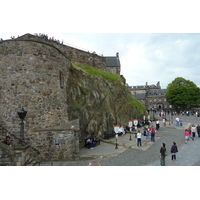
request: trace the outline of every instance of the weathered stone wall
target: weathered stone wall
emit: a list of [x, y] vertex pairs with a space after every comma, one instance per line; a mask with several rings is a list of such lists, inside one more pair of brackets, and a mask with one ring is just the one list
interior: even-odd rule
[[49, 128], [42, 128], [44, 129], [38, 128], [34, 129], [30, 135], [29, 136], [30, 141], [32, 146], [35, 148], [40, 151], [40, 159], [43, 160], [53, 161], [58, 160], [64, 160], [68, 159], [73, 160], [78, 158], [79, 148], [80, 129], [79, 125], [79, 121], [80, 120], [76, 119], [61, 125]]
[[34, 133], [32, 133], [30, 138], [32, 142], [32, 146], [40, 151], [40, 159], [44, 161], [49, 161], [64, 160], [68, 159], [72, 160], [76, 157], [78, 157], [79, 149], [79, 135], [78, 133], [77, 135], [75, 130], [52, 129], [42, 129], [38, 130], [34, 130]]
[[[66, 98], [66, 81], [68, 77], [68, 69], [70, 65], [70, 61], [53, 47], [39, 43], [23, 41], [9, 41], [0, 43], [0, 100], [1, 118], [6, 124], [9, 130], [18, 130], [19, 126], [19, 119], [17, 113], [23, 106], [28, 112], [26, 117], [25, 134], [28, 134], [30, 129], [34, 127], [42, 128], [55, 126], [68, 121]], [[60, 86], [60, 70], [64, 75], [64, 85], [63, 90]]]
[[105, 71], [109, 71], [111, 70], [107, 67], [106, 66], [106, 58], [102, 56], [97, 55], [95, 52], [93, 53], [88, 52], [65, 45], [59, 43], [55, 41], [51, 40], [44, 39], [37, 36], [34, 36], [30, 34], [27, 34], [23, 36], [16, 39], [16, 40], [21, 41], [19, 40], [28, 41], [34, 41], [46, 44], [46, 45], [50, 45], [56, 48], [72, 62], [77, 62], [84, 65], [94, 67]]

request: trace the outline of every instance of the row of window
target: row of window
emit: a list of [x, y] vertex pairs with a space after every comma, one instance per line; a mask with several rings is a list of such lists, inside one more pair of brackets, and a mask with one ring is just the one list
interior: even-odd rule
[[[149, 102], [160, 102], [164, 99], [149, 99]], [[165, 103], [166, 102], [166, 98], [164, 98]]]
[[[150, 105], [148, 106], [153, 109], [156, 108], [154, 109], [159, 108], [159, 105], [153, 104], [155, 105]], [[166, 108], [171, 108], [171, 106], [169, 105], [165, 105], [167, 104], [163, 105], [165, 109]]]

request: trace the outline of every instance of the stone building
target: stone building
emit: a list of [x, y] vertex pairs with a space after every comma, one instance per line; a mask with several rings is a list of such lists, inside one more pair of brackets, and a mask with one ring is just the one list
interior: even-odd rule
[[109, 56], [105, 57], [106, 59], [106, 65], [107, 69], [113, 73], [120, 75], [121, 67], [120, 61], [119, 58], [119, 53], [117, 53], [116, 56]]
[[154, 110], [159, 111], [163, 110], [166, 111], [170, 111], [172, 108], [172, 106], [167, 102], [165, 97], [166, 89], [161, 89], [160, 82], [159, 82], [155, 85], [156, 84], [149, 85], [146, 81], [146, 85], [134, 86], [129, 86], [129, 90], [131, 91], [132, 96], [138, 100], [144, 105], [147, 110]]

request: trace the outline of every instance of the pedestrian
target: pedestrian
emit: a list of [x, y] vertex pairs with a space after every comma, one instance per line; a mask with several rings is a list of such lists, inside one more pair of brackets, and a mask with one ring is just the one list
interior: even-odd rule
[[164, 117], [162, 120], [163, 122], [163, 126], [166, 126], [166, 119]]
[[6, 136], [3, 141], [3, 143], [9, 146], [11, 146], [10, 139], [11, 139], [10, 136]]
[[156, 130], [159, 130], [160, 124], [159, 119], [157, 119], [156, 122]]
[[179, 121], [180, 126], [182, 126], [182, 118], [180, 116]]
[[177, 146], [175, 142], [173, 142], [173, 144], [171, 148], [171, 154], [172, 158], [171, 161], [174, 162], [176, 161], [176, 154], [178, 151], [178, 150]]
[[144, 131], [144, 145], [146, 146], [147, 145], [149, 133], [148, 128], [145, 128]]
[[198, 124], [197, 128], [196, 126], [198, 137], [200, 137], [200, 125]]
[[166, 151], [166, 147], [165, 143], [162, 143], [162, 147], [160, 149], [161, 156], [160, 157], [160, 164], [161, 166], [165, 166], [165, 158], [167, 154]]
[[156, 131], [153, 126], [150, 128], [151, 137], [151, 141], [154, 142], [155, 142], [155, 135]]
[[195, 138], [196, 130], [196, 128], [194, 124], [193, 124], [191, 128], [192, 137]]
[[178, 127], [180, 122], [179, 121], [179, 117], [177, 117], [175, 118], [176, 124], [177, 128]]
[[140, 130], [138, 130], [137, 137], [137, 146], [142, 146], [141, 141], [141, 134]]
[[194, 142], [194, 139], [191, 135], [191, 126], [189, 126], [187, 130], [188, 130], [189, 134], [189, 138], [191, 138]]
[[91, 161], [90, 163], [89, 161], [88, 166], [93, 166]]
[[102, 163], [100, 162], [98, 162], [98, 166], [102, 166]]
[[185, 144], [187, 144], [189, 140], [190, 134], [188, 130], [189, 129], [185, 129], [184, 135], [185, 137]]

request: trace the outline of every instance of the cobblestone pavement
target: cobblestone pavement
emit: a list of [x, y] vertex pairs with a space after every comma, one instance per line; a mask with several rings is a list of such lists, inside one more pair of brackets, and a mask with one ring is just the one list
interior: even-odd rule
[[[98, 162], [102, 162], [103, 166], [160, 166], [160, 148], [163, 142], [165, 143], [168, 152], [168, 156], [166, 158], [166, 166], [200, 166], [200, 138], [196, 137], [194, 141], [190, 140], [187, 145], [185, 144], [184, 135], [184, 129], [190, 124], [195, 124], [195, 126], [200, 122], [200, 118], [195, 117], [191, 116], [181, 116], [183, 120], [183, 127], [176, 127], [175, 120], [171, 125], [168, 121], [166, 127], [162, 126], [156, 134], [156, 142], [151, 142], [149, 141], [147, 146], [137, 147], [134, 135], [132, 133], [132, 140], [130, 140], [130, 133], [124, 136], [119, 138], [118, 144], [119, 144], [118, 149], [115, 149], [115, 138], [108, 141], [111, 143], [106, 143], [102, 142], [100, 146], [95, 147], [93, 150], [87, 149], [81, 149], [80, 153], [82, 160], [78, 161], [56, 162], [53, 163], [54, 166], [87, 166], [88, 162], [92, 162], [93, 166], [97, 166]], [[171, 158], [170, 151], [173, 141], [177, 143], [178, 148], [179, 152], [177, 154], [177, 162], [171, 162]], [[155, 122], [152, 123], [155, 124]]]

